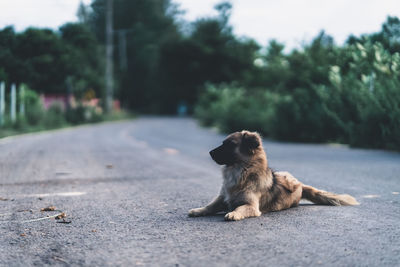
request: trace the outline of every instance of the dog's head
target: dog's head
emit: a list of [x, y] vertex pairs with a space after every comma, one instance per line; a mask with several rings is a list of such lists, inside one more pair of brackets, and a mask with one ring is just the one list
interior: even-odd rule
[[251, 132], [243, 130], [243, 131], [230, 134], [223, 142], [222, 145], [214, 149], [209, 152], [212, 158], [217, 164], [230, 166], [240, 162], [245, 162], [249, 160], [257, 151], [262, 150], [262, 145], [261, 138], [259, 134], [255, 132]]

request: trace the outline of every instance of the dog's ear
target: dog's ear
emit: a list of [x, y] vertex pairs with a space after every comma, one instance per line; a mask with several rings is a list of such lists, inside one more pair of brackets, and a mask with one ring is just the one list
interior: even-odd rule
[[242, 138], [242, 142], [243, 146], [251, 150], [258, 148], [261, 144], [261, 140], [260, 136], [256, 133], [246, 132], [248, 131], [244, 132]]

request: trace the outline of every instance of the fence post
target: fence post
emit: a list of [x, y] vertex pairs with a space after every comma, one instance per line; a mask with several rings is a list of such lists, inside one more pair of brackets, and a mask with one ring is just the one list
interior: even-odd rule
[[6, 83], [2, 82], [0, 84], [0, 126], [3, 126], [5, 121], [5, 84]]
[[16, 119], [16, 86], [17, 85], [13, 84], [11, 86], [11, 97], [10, 110], [11, 122], [14, 123], [15, 123]]
[[25, 114], [24, 96], [25, 90], [24, 84], [21, 84], [19, 90], [19, 115], [23, 117]]

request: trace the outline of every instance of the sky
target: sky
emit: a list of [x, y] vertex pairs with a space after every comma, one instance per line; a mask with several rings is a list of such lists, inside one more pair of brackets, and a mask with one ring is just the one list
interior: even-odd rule
[[[350, 34], [357, 35], [379, 31], [383, 23], [388, 15], [400, 17], [400, 0], [270, 0], [231, 0], [233, 7], [231, 22], [237, 35], [250, 37], [255, 39], [262, 45], [266, 45], [270, 39], [275, 39], [285, 44], [290, 49], [301, 46], [303, 42], [308, 42], [323, 29], [335, 39], [336, 43], [342, 44]], [[77, 20], [76, 13], [80, 0], [0, 0], [0, 28], [12, 24], [18, 32], [30, 26], [51, 28], [56, 29], [66, 22]], [[216, 14], [213, 8], [221, 0], [172, 0], [187, 12], [182, 16], [189, 21], [206, 16], [211, 16]], [[92, 0], [82, 0], [86, 5]]]
[[[56, 29], [63, 24], [70, 21], [77, 21], [76, 15], [80, 0], [0, 0], [0, 28], [10, 25], [14, 25], [14, 27], [18, 32], [30, 26], [51, 28]], [[83, 3], [87, 4], [91, 2], [91, 0], [84, 0]]]

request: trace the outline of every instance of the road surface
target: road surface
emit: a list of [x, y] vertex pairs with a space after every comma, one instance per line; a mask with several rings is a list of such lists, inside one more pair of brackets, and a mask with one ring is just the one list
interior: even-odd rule
[[[225, 222], [222, 215], [190, 219], [187, 215], [188, 209], [203, 206], [218, 193], [221, 182], [220, 167], [212, 162], [207, 152], [221, 143], [224, 136], [211, 129], [200, 128], [193, 119], [146, 117], [137, 120], [78, 127], [64, 130], [0, 139], [0, 266], [62, 265], [133, 266], [393, 266], [400, 266], [400, 153], [355, 149], [338, 146], [280, 143], [268, 141], [264, 142], [271, 168], [292, 172], [300, 181], [321, 189], [354, 195], [362, 205], [354, 207], [340, 207], [318, 206], [305, 203], [299, 207], [237, 222]], [[66, 214], [65, 223], [53, 217], [61, 212]], [[41, 212], [40, 208], [55, 206], [55, 211]]]

